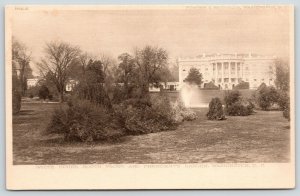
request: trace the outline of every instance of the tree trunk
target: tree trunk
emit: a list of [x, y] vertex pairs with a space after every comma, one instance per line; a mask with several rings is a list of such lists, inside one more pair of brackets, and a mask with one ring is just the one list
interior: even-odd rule
[[59, 99], [60, 103], [63, 103], [64, 101], [64, 94], [62, 90], [59, 94]]

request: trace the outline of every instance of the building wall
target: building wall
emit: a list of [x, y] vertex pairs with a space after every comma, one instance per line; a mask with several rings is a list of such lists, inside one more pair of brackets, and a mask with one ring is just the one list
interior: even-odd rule
[[263, 82], [267, 85], [274, 85], [275, 70], [274, 57], [270, 57], [254, 55], [248, 54], [249, 55], [241, 54], [213, 54], [207, 55], [203, 54], [202, 56], [195, 58], [182, 58], [178, 59], [179, 71], [179, 82], [181, 87], [191, 68], [195, 68], [199, 70], [203, 77], [203, 81], [202, 88], [204, 84], [213, 81], [215, 85], [220, 87], [220, 89], [231, 89], [235, 86], [242, 81], [249, 82], [250, 89], [255, 89]]
[[28, 87], [32, 87], [36, 86], [39, 80], [38, 78], [30, 78], [32, 79], [27, 79], [27, 85]]

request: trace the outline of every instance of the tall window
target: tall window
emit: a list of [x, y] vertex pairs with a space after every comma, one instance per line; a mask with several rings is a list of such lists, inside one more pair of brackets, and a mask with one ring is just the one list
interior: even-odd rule
[[235, 63], [233, 62], [230, 63], [231, 69], [231, 73], [232, 75], [235, 74]]

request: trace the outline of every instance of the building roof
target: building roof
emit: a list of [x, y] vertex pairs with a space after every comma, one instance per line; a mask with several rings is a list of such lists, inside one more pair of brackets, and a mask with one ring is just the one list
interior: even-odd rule
[[230, 53], [232, 54], [225, 53], [219, 54], [221, 53], [213, 53], [207, 54], [203, 53], [202, 55], [199, 55], [195, 57], [184, 57], [178, 58], [178, 62], [187, 61], [202, 61], [219, 60], [232, 59], [232, 60], [236, 59], [241, 60], [250, 60], [267, 59], [274, 59], [277, 57], [275, 56], [266, 56], [253, 53], [247, 53], [249, 54], [241, 53]]

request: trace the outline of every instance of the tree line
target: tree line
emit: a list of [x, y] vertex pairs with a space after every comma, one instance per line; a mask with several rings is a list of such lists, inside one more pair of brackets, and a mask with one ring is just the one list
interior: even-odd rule
[[[120, 54], [116, 60], [114, 58], [107, 55], [94, 56], [82, 50], [78, 47], [65, 42], [61, 42], [53, 41], [46, 44], [43, 51], [45, 53], [37, 64], [40, 74], [43, 79], [42, 83], [45, 84], [57, 92], [60, 102], [64, 101], [65, 88], [67, 83], [71, 78], [77, 81], [86, 82], [88, 71], [94, 67], [94, 69], [98, 69], [98, 82], [102, 83], [104, 90], [109, 91], [111, 86], [121, 82], [124, 86], [125, 94], [129, 95], [132, 89], [139, 90], [140, 96], [149, 94], [149, 84], [153, 84], [159, 86], [159, 82], [164, 82], [177, 80], [178, 78], [177, 74], [173, 72], [174, 68], [170, 67], [168, 60], [168, 54], [166, 50], [162, 48], [151, 46], [146, 46], [143, 48], [135, 48], [132, 54], [126, 53]], [[32, 76], [32, 71], [30, 67], [31, 58], [31, 54], [24, 44], [21, 43], [14, 39], [13, 46], [13, 59], [18, 61], [20, 66], [19, 81], [21, 81], [22, 96], [24, 96], [27, 88], [27, 78]]]

